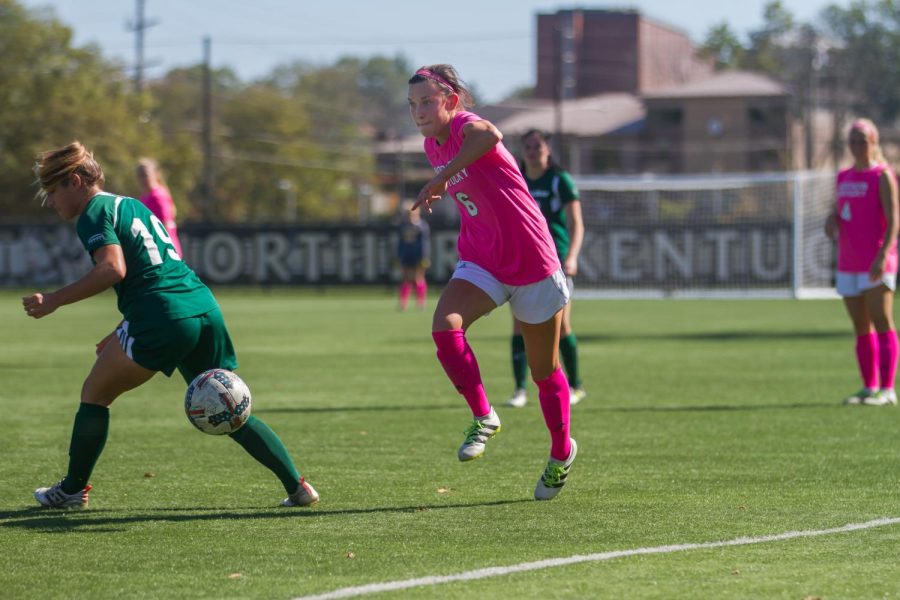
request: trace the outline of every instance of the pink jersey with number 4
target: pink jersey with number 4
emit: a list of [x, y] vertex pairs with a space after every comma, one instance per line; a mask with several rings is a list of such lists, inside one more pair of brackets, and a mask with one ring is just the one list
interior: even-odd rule
[[[881, 164], [864, 170], [850, 168], [840, 171], [837, 177], [837, 216], [839, 227], [838, 252], [838, 271], [863, 273], [868, 272], [882, 246], [886, 231], [887, 224], [880, 198], [880, 181], [882, 173], [886, 171], [893, 176], [887, 165]], [[888, 252], [885, 264], [885, 272], [892, 273], [897, 271], [898, 264], [897, 243]]]
[[[447, 193], [457, 205], [461, 218], [460, 231], [457, 246], [460, 259], [474, 263], [488, 271], [502, 283], [517, 286], [530, 284], [543, 280], [561, 267], [546, 221], [532, 197], [513, 157], [501, 142], [484, 155], [449, 179]], [[450, 136], [444, 144], [439, 144], [435, 138], [426, 138], [424, 144], [426, 155], [437, 173], [442, 171], [457, 154], [463, 142], [462, 129], [468, 123], [484, 120], [474, 113], [463, 111], [453, 117], [450, 128]]]

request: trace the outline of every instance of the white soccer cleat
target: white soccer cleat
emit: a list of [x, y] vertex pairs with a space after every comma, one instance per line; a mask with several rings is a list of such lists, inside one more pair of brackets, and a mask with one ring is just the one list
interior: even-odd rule
[[843, 400], [843, 404], [848, 405], [858, 405], [865, 404], [865, 400], [875, 396], [877, 394], [877, 390], [865, 387], [855, 393], [847, 397]]
[[897, 405], [897, 393], [892, 389], [882, 389], [872, 395], [863, 399], [862, 404], [866, 406], [892, 406]]
[[490, 414], [484, 417], [474, 419], [469, 428], [464, 432], [466, 437], [463, 443], [458, 450], [458, 456], [459, 460], [464, 462], [479, 458], [484, 453], [486, 441], [501, 431], [501, 421], [492, 407]]
[[574, 439], [570, 438], [571, 448], [569, 457], [563, 462], [556, 460], [551, 457], [535, 489], [534, 496], [536, 500], [550, 500], [556, 497], [562, 489], [566, 482], [569, 471], [575, 459], [577, 452], [577, 445]]
[[517, 408], [522, 408], [526, 406], [527, 402], [527, 395], [526, 390], [521, 388], [517, 388], [514, 392], [512, 396], [506, 401], [506, 406]]
[[587, 392], [583, 388], [580, 387], [576, 388], [570, 388], [570, 406], [573, 406], [579, 403], [587, 397]]
[[301, 476], [299, 481], [297, 490], [281, 502], [281, 506], [289, 507], [302, 506], [309, 506], [319, 501], [320, 497], [316, 490]]
[[34, 492], [34, 496], [38, 503], [47, 508], [68, 509], [83, 509], [87, 507], [89, 502], [88, 493], [93, 486], [88, 485], [83, 489], [72, 494], [65, 493], [62, 489], [62, 481], [51, 486], [38, 488]]

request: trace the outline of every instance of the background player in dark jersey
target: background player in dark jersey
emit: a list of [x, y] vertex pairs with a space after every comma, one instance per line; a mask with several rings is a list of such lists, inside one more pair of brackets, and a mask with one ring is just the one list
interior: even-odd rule
[[[573, 406], [587, 397], [580, 378], [576, 337], [572, 330], [570, 319], [575, 276], [578, 268], [578, 258], [584, 235], [584, 228], [578, 191], [568, 172], [562, 169], [552, 158], [547, 136], [538, 130], [530, 130], [521, 137], [524, 158], [520, 166], [531, 194], [539, 205], [542, 213], [545, 217], [569, 286], [570, 301], [563, 310], [559, 347], [562, 361], [571, 386], [570, 401]], [[520, 321], [513, 319], [512, 360], [515, 390], [507, 405], [514, 407], [524, 407], [527, 403], [526, 385], [527, 365], [524, 339], [522, 335]]]
[[399, 292], [399, 310], [406, 310], [413, 286], [415, 287], [417, 306], [420, 310], [425, 306], [427, 294], [427, 285], [425, 277], [426, 270], [430, 263], [430, 228], [427, 222], [421, 218], [419, 212], [411, 210], [412, 202], [405, 202], [401, 210], [400, 223], [397, 230], [398, 237], [397, 256], [402, 272], [402, 276]]
[[[78, 141], [40, 156], [35, 168], [45, 203], [66, 220], [77, 219], [76, 230], [95, 266], [82, 278], [54, 292], [34, 293], [22, 299], [27, 315], [40, 319], [62, 306], [82, 300], [114, 287], [123, 319], [117, 329], [97, 345], [97, 359], [82, 388], [80, 407], [76, 414], [70, 445], [68, 470], [64, 479], [53, 485], [35, 490], [35, 498], [42, 506], [56, 508], [84, 508], [88, 505], [89, 478], [105, 444], [109, 427], [109, 407], [118, 396], [145, 383], [160, 370], [169, 377], [177, 368], [187, 382], [211, 368], [236, 369], [238, 362], [217, 301], [192, 270], [182, 262], [162, 222], [137, 200], [102, 192], [104, 177], [101, 167]], [[309, 505], [318, 500], [318, 494], [299, 474], [282, 442], [264, 422], [251, 415], [247, 422], [229, 436], [279, 478], [289, 496], [281, 504], [285, 506]]]

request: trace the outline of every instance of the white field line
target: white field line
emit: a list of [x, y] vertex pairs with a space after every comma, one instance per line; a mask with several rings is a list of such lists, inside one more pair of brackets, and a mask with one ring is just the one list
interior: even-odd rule
[[600, 562], [620, 558], [639, 555], [664, 554], [683, 551], [739, 546], [821, 536], [900, 524], [900, 518], [882, 518], [861, 523], [844, 525], [840, 527], [818, 530], [796, 531], [757, 537], [743, 537], [725, 541], [681, 544], [613, 551], [584, 555], [576, 555], [564, 558], [549, 559], [506, 566], [484, 568], [450, 575], [424, 577], [343, 588], [320, 594], [297, 597], [292, 600], [332, 600], [441, 584], [460, 581], [468, 581], [522, 572], [562, 566], [586, 562]]

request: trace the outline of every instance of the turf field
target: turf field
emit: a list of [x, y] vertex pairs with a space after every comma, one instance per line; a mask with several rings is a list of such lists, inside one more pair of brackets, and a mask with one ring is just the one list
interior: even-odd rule
[[[840, 406], [840, 398], [858, 387], [849, 321], [838, 301], [579, 301], [574, 315], [588, 400], [573, 408], [573, 432], [580, 450], [564, 493], [550, 503], [530, 499], [550, 447], [533, 387], [529, 407], [518, 410], [501, 407], [511, 388], [507, 309], [501, 309], [469, 330], [489, 393], [503, 421], [503, 430], [477, 462], [460, 464], [455, 454], [470, 416], [433, 355], [429, 313], [396, 313], [392, 294], [377, 292], [224, 291], [218, 294], [241, 359], [241, 374], [254, 392], [254, 412], [278, 432], [323, 500], [311, 509], [276, 509], [284, 494], [277, 480], [228, 439], [202, 435], [189, 425], [182, 411], [183, 381], [160, 376], [114, 403], [110, 437], [92, 478], [91, 508], [82, 512], [49, 512], [35, 508], [30, 492], [63, 476], [71, 426], [82, 379], [92, 364], [94, 344], [118, 322], [113, 295], [103, 295], [36, 321], [24, 317], [17, 291], [0, 292], [0, 375], [4, 384], [0, 520], [0, 581], [3, 598], [294, 598], [379, 583], [393, 584], [370, 598], [875, 598], [900, 598], [900, 409]], [[522, 565], [522, 571], [486, 573], [478, 569]], [[423, 585], [403, 589], [397, 582], [421, 578]], [[526, 564], [581, 555], [581, 561]], [[830, 533], [831, 529], [863, 523], [865, 528]]]

